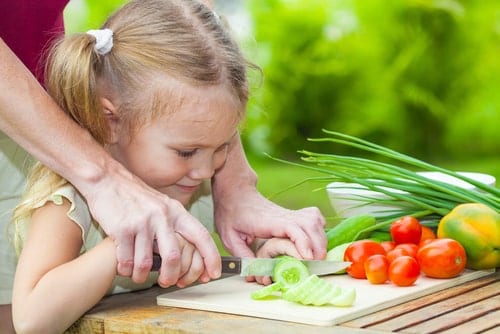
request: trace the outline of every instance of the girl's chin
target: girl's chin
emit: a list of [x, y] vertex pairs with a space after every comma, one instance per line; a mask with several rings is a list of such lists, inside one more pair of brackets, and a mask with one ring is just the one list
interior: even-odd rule
[[176, 200], [180, 202], [183, 206], [188, 206], [186, 205], [190, 204], [192, 197], [192, 195], [174, 196], [173, 196], [166, 194], [171, 198]]

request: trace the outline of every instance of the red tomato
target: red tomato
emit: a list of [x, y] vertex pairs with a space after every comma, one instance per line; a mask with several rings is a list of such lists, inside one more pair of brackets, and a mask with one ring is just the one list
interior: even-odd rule
[[430, 240], [435, 239], [437, 238], [436, 233], [429, 227], [422, 225], [421, 228], [422, 229], [421, 238], [419, 244], [422, 244], [426, 242], [426, 240]]
[[385, 250], [387, 254], [390, 250], [391, 250], [395, 248], [395, 242], [393, 241], [384, 241], [380, 242], [380, 244]]
[[394, 248], [394, 249], [389, 251], [386, 255], [387, 258], [389, 262], [391, 262], [395, 259], [401, 256], [411, 256], [410, 252], [407, 249], [403, 248]]
[[379, 254], [369, 256], [364, 263], [364, 267], [367, 279], [370, 283], [375, 284], [381, 284], [385, 283], [388, 279], [388, 273], [389, 263], [385, 255]]
[[417, 254], [417, 259], [424, 274], [430, 277], [437, 278], [449, 278], [454, 277], [461, 273], [464, 269], [466, 264], [466, 252], [462, 245], [456, 240], [445, 238], [437, 238], [437, 239], [429, 241], [421, 246]]
[[355, 278], [365, 279], [366, 275], [364, 267], [364, 263], [366, 259], [372, 255], [376, 254], [380, 254], [384, 255], [385, 251], [379, 243], [372, 240], [359, 240], [350, 244], [346, 249], [344, 255], [344, 260], [352, 262], [352, 263], [346, 270], [349, 275]]
[[414, 257], [416, 259], [419, 246], [415, 244], [411, 243], [404, 243], [396, 245], [394, 249], [404, 249], [407, 251], [407, 255]]
[[421, 237], [421, 241], [429, 239], [433, 239], [437, 238], [436, 234], [433, 229], [427, 226], [423, 225], [421, 225], [422, 232]]
[[413, 284], [418, 278], [420, 274], [420, 268], [417, 260], [410, 256], [403, 256], [396, 257], [390, 264], [388, 273], [389, 279], [392, 283], [398, 286], [409, 286]]
[[419, 244], [421, 237], [422, 229], [419, 221], [417, 218], [410, 216], [404, 216], [393, 222], [390, 227], [390, 233], [393, 240], [396, 244], [406, 243], [410, 243]]

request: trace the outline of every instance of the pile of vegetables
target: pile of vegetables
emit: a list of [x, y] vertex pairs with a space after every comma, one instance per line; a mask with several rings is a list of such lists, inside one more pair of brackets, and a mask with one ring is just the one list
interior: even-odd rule
[[[279, 160], [325, 174], [313, 180], [350, 183], [384, 195], [384, 199], [368, 197], [359, 197], [360, 205], [385, 204], [399, 208], [397, 210], [384, 213], [378, 212], [376, 216], [364, 215], [349, 217], [326, 231], [328, 240], [328, 251], [343, 244], [334, 254], [337, 259], [349, 242], [369, 238], [379, 241], [390, 240], [389, 227], [395, 220], [410, 216], [419, 219], [422, 226], [436, 231], [440, 223], [438, 236], [458, 240], [465, 248], [469, 259], [467, 267], [473, 269], [486, 269], [500, 267], [500, 189], [470, 178], [465, 175], [442, 168], [365, 140], [337, 132], [324, 130], [328, 137], [309, 140], [344, 145], [374, 154], [387, 162], [378, 161], [359, 157], [302, 151], [304, 164]], [[417, 169], [421, 171], [439, 172], [475, 186], [475, 188], [469, 189], [425, 177], [416, 172]], [[294, 187], [311, 179], [307, 179], [291, 187]]]
[[394, 221], [390, 226], [390, 240], [378, 241], [371, 239], [363, 239], [339, 245], [330, 250], [327, 255], [327, 260], [343, 260], [352, 262], [351, 266], [345, 271], [352, 277], [358, 279], [366, 279], [373, 284], [383, 284], [389, 282], [397, 286], [412, 286], [422, 274], [434, 278], [452, 278], [460, 274], [466, 268], [467, 258], [465, 249], [459, 241], [445, 237], [439, 238], [433, 230], [423, 225], [416, 217], [404, 216]]
[[[362, 214], [346, 218], [332, 228], [325, 230], [327, 238], [327, 260], [352, 262], [347, 269], [336, 274], [346, 273], [355, 279], [366, 279], [373, 284], [391, 283], [398, 286], [412, 286], [422, 274], [434, 278], [452, 278], [460, 274], [465, 268], [476, 269], [500, 268], [500, 190], [455, 172], [433, 165], [373, 143], [341, 133], [323, 130], [332, 137], [311, 140], [337, 143], [346, 145], [379, 155], [384, 158], [395, 160], [398, 165], [358, 157], [302, 151], [304, 161], [311, 164], [301, 164], [275, 159], [283, 162], [300, 166], [326, 175], [315, 180], [356, 184], [385, 195], [383, 200], [366, 197], [360, 198], [364, 205], [379, 203], [399, 207], [395, 210], [378, 215]], [[355, 289], [347, 289], [331, 284], [315, 275], [310, 275], [306, 266], [300, 261], [286, 256], [275, 268], [272, 284], [254, 292], [252, 298], [263, 299], [278, 293], [286, 300], [307, 305], [323, 305], [348, 306], [353, 304], [355, 299]], [[401, 166], [405, 164], [412, 168], [443, 173], [473, 185], [476, 189], [468, 189], [430, 179]], [[293, 187], [312, 179], [306, 179]]]

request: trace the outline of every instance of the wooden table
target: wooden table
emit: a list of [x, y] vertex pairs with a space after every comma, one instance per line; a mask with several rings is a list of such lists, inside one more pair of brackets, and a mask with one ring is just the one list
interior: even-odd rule
[[403, 333], [468, 333], [500, 334], [500, 270], [473, 281], [450, 288], [331, 327], [315, 326], [219, 313], [160, 306], [156, 305], [156, 297], [170, 290], [157, 287], [142, 291], [106, 297], [70, 328], [66, 333], [182, 333], [186, 334], [195, 333], [299, 333], [362, 333], [366, 334], [394, 332]]

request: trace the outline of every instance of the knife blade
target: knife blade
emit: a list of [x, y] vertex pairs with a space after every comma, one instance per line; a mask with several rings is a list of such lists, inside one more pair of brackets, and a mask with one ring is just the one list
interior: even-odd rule
[[[222, 266], [222, 273], [231, 274], [238, 274], [241, 276], [272, 276], [274, 267], [280, 259], [278, 258], [244, 258], [228, 256], [221, 256]], [[347, 261], [308, 260], [301, 260], [308, 268], [311, 273], [320, 276], [335, 273], [348, 267], [352, 263]], [[153, 256], [153, 265], [151, 271], [158, 271], [161, 265], [161, 257], [155, 253]]]

